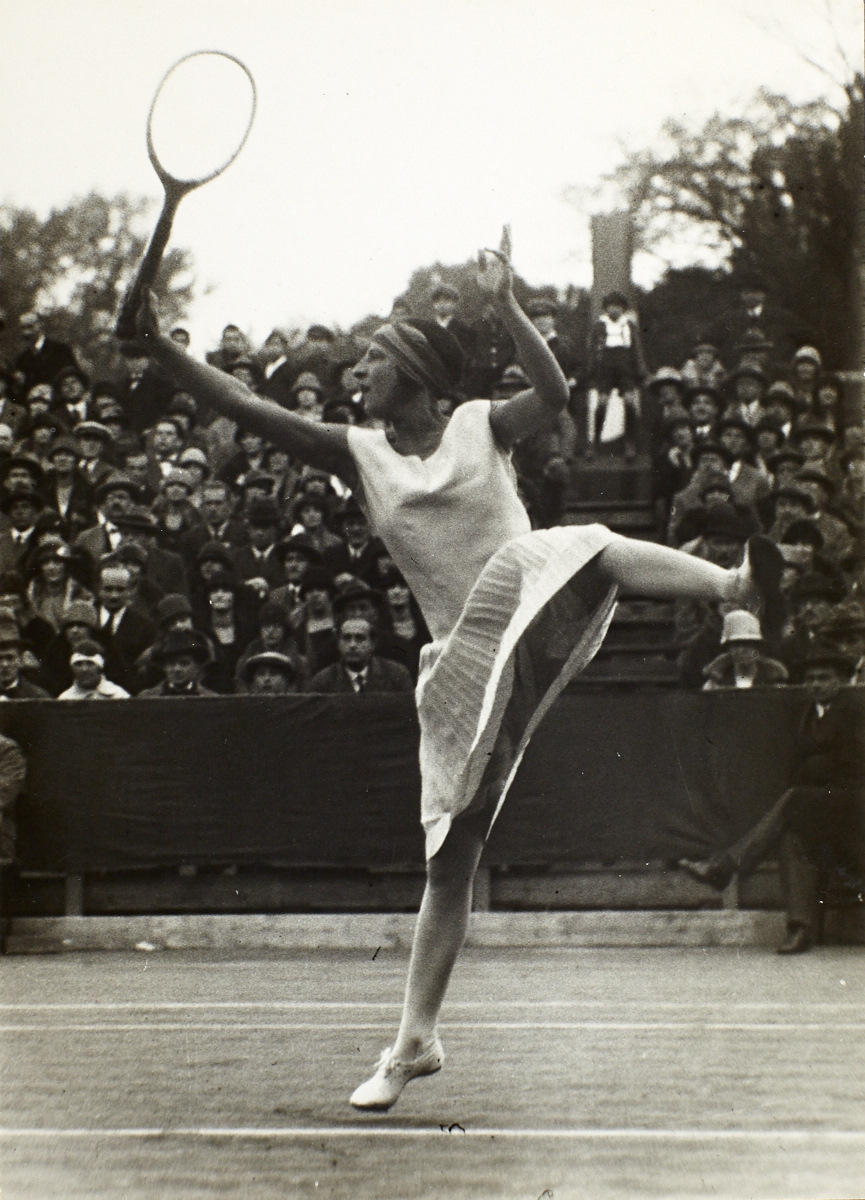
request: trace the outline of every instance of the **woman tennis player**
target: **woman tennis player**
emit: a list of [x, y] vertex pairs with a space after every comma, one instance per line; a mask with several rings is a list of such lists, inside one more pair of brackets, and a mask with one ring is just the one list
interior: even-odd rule
[[386, 430], [311, 423], [264, 400], [217, 370], [194, 361], [159, 331], [151, 299], [142, 303], [137, 328], [150, 353], [197, 397], [305, 462], [340, 476], [354, 491], [420, 605], [434, 640], [423, 649], [416, 695], [420, 722], [421, 818], [426, 837], [427, 881], [414, 935], [400, 1028], [371, 1075], [350, 1097], [355, 1109], [387, 1110], [412, 1078], [437, 1072], [445, 1059], [436, 1024], [454, 962], [466, 934], [474, 877], [484, 844], [534, 730], [562, 689], [594, 656], [611, 621], [618, 587], [653, 597], [691, 597], [768, 610], [777, 603], [782, 557], [769, 540], [752, 537], [743, 566], [730, 571], [666, 547], [627, 538], [598, 525], [533, 530], [516, 490], [508, 454], [517, 441], [552, 422], [568, 400], [568, 386], [553, 356], [514, 298], [506, 237], [500, 251], [481, 251], [477, 280], [496, 306], [532, 387], [504, 401], [466, 401], [447, 420], [436, 402], [452, 392], [462, 370], [461, 350], [453, 337], [433, 323], [416, 320], [383, 325], [355, 369], [367, 414], [386, 423]]

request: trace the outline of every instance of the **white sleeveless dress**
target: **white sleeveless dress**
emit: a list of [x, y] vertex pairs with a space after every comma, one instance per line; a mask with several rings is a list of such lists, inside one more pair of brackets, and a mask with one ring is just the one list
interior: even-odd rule
[[455, 816], [468, 810], [482, 810], [493, 824], [534, 730], [564, 687], [594, 657], [612, 618], [617, 590], [591, 563], [614, 536], [603, 525], [569, 526], [533, 531], [517, 492], [509, 454], [498, 446], [489, 421], [490, 401], [476, 400], [457, 407], [434, 454], [425, 459], [397, 454], [382, 431], [350, 427], [347, 441], [359, 475], [357, 498], [414, 593], [434, 640], [422, 649], [416, 697], [420, 724], [421, 812], [428, 859], [442, 846]]

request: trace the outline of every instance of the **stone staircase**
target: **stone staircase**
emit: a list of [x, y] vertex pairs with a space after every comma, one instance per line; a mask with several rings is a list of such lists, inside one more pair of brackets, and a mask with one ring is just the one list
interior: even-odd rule
[[[623, 594], [620, 599], [614, 619], [602, 649], [574, 686], [645, 684], [659, 686], [678, 685], [672, 603]], [[572, 465], [563, 520], [564, 524], [587, 524], [598, 522], [629, 536], [653, 541], [658, 540], [658, 531], [653, 512], [649, 460], [643, 453], [630, 464], [613, 451], [602, 451], [590, 462], [578, 459]]]

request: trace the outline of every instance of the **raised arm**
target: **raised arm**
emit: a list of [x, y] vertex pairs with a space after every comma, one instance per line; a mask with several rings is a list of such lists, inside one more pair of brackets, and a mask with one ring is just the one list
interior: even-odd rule
[[491, 407], [490, 421], [497, 441], [506, 449], [533, 432], [551, 427], [568, 402], [569, 392], [567, 382], [554, 356], [543, 338], [517, 302], [512, 289], [513, 275], [509, 260], [510, 238], [506, 227], [499, 251], [485, 250], [479, 256], [478, 282], [481, 288], [489, 293], [502, 322], [514, 341], [518, 358], [533, 387]]
[[210, 365], [194, 360], [160, 331], [151, 293], [143, 301], [137, 317], [138, 334], [147, 354], [161, 364], [179, 384], [200, 400], [234, 420], [242, 427], [258, 434], [304, 463], [339, 476], [351, 487], [356, 483], [356, 471], [348, 446], [347, 425], [314, 423], [282, 408], [272, 401], [258, 397], [243, 384]]

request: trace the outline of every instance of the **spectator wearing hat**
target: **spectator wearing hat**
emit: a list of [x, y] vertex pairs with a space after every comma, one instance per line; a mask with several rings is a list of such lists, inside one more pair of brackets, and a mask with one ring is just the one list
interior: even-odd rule
[[588, 346], [588, 405], [587, 410], [586, 457], [592, 457], [597, 436], [602, 430], [611, 393], [617, 390], [625, 409], [625, 457], [631, 459], [636, 453], [635, 439], [640, 410], [640, 388], [648, 373], [639, 328], [630, 303], [625, 295], [618, 291], [611, 291], [602, 298], [601, 311], [590, 332]]
[[818, 525], [825, 541], [823, 548], [827, 556], [839, 563], [852, 547], [852, 539], [846, 524], [829, 510], [837, 489], [834, 479], [820, 465], [806, 461], [796, 476], [796, 485], [810, 495], [815, 506], [810, 518]]
[[264, 439], [259, 435], [251, 431], [237, 428], [235, 435], [236, 446], [234, 452], [217, 472], [216, 476], [234, 490], [240, 489], [251, 472], [262, 472], [264, 468]]
[[196, 446], [189, 446], [182, 451], [178, 460], [178, 466], [186, 475], [189, 480], [191, 489], [189, 499], [196, 509], [200, 511], [202, 492], [205, 484], [209, 481], [211, 474], [211, 467], [206, 451]]
[[128, 566], [108, 559], [100, 565], [97, 577], [97, 597], [100, 639], [110, 653], [114, 668], [114, 679], [132, 693], [136, 686], [135, 662], [155, 638], [156, 630], [148, 615], [134, 606], [131, 591], [132, 576]]
[[334, 526], [340, 536], [340, 543], [327, 549], [322, 556], [323, 565], [329, 570], [335, 579], [344, 574], [351, 575], [372, 587], [375, 577], [375, 549], [366, 515], [354, 497], [349, 497], [340, 504], [334, 516]]
[[336, 384], [340, 369], [339, 358], [333, 332], [326, 326], [317, 323], [309, 326], [303, 341], [295, 353], [295, 363], [300, 372], [310, 372], [316, 376], [326, 391]]
[[344, 546], [342, 540], [328, 529], [327, 523], [332, 513], [332, 504], [329, 498], [314, 492], [300, 491], [289, 504], [289, 527], [292, 534], [304, 534], [323, 556], [329, 550]]
[[153, 657], [160, 667], [163, 675], [162, 682], [139, 693], [141, 698], [184, 698], [213, 696], [219, 694], [205, 687], [202, 682], [210, 657], [210, 649], [207, 638], [197, 629], [174, 629], [165, 633], [154, 647]]
[[666, 531], [673, 497], [687, 486], [693, 474], [694, 469], [693, 452], [695, 439], [691, 420], [685, 412], [669, 417], [661, 430], [661, 444], [653, 459], [652, 468], [652, 488], [655, 513], [659, 529]]
[[69, 434], [60, 434], [47, 449], [48, 468], [43, 479], [42, 492], [47, 504], [61, 518], [63, 533], [70, 541], [90, 526], [94, 518], [94, 505], [93, 490], [77, 467], [78, 449], [76, 441]]
[[780, 651], [780, 655], [795, 681], [801, 680], [804, 664], [815, 647], [823, 642], [823, 630], [835, 606], [843, 600], [845, 593], [843, 585], [835, 577], [813, 572], [802, 575], [792, 590], [790, 597], [792, 615], [785, 632]]
[[224, 371], [229, 372], [231, 366], [237, 359], [248, 356], [251, 350], [248, 341], [237, 324], [229, 323], [223, 328], [219, 345], [216, 350], [207, 352], [204, 357], [208, 363]]
[[21, 633], [13, 612], [9, 609], [0, 609], [0, 700], [41, 699], [49, 698], [49, 693], [26, 678], [22, 672], [23, 665]]
[[739, 366], [755, 366], [765, 373], [769, 373], [771, 355], [774, 348], [773, 343], [757, 330], [748, 330], [734, 348]]
[[759, 367], [751, 365], [740, 365], [730, 375], [728, 381], [728, 401], [723, 413], [723, 417], [739, 417], [753, 427], [765, 413], [764, 400], [768, 383], [765, 372]]
[[782, 541], [791, 522], [812, 518], [816, 510], [816, 505], [809, 492], [794, 483], [777, 487], [772, 495], [773, 509], [773, 517], [769, 529], [769, 537], [778, 544]]
[[305, 570], [301, 587], [301, 602], [289, 611], [288, 620], [292, 633], [305, 665], [305, 677], [309, 676], [339, 660], [334, 603], [336, 589], [332, 576], [323, 566], [313, 563]]
[[689, 482], [673, 496], [667, 532], [668, 544], [676, 546], [681, 544], [680, 526], [690, 512], [703, 506], [703, 488], [709, 478], [727, 474], [730, 458], [729, 453], [724, 446], [717, 442], [704, 441], [696, 444], [691, 453], [693, 464], [693, 473]]
[[129, 693], [123, 688], [106, 677], [103, 649], [97, 641], [83, 640], [72, 649], [70, 656], [70, 669], [74, 679], [73, 684], [59, 694], [58, 699], [75, 701], [84, 700], [109, 700], [129, 698]]
[[778, 544], [787, 562], [795, 562], [800, 570], [800, 574], [810, 574], [815, 572], [832, 578], [845, 587], [843, 574], [838, 563], [831, 561], [823, 552], [823, 537], [817, 524], [811, 519], [794, 519], [788, 523], [784, 533]]
[[559, 335], [557, 323], [559, 304], [553, 299], [546, 296], [538, 296], [528, 302], [526, 306], [527, 314], [558, 362], [571, 388], [575, 385], [579, 362], [575, 350], [567, 340]]
[[721, 395], [717, 389], [707, 384], [700, 384], [688, 387], [681, 400], [681, 405], [685, 410], [691, 421], [695, 443], [716, 440], [718, 423], [722, 406]]
[[797, 348], [792, 358], [790, 370], [790, 383], [802, 406], [813, 411], [817, 388], [822, 366], [822, 358], [817, 348], [811, 345], [802, 345]]
[[191, 501], [192, 481], [184, 468], [178, 466], [163, 476], [158, 494], [151, 507], [151, 511], [156, 520], [158, 542], [162, 547], [183, 557], [187, 533], [203, 524], [198, 510]]
[[166, 415], [172, 418], [178, 426], [183, 448], [194, 447], [206, 452], [209, 444], [207, 435], [198, 425], [198, 405], [194, 397], [184, 389], [178, 389], [173, 392], [168, 405]]
[[262, 346], [258, 356], [263, 369], [263, 380], [259, 387], [259, 394], [272, 400], [281, 407], [288, 408], [291, 404], [291, 388], [298, 371], [290, 356], [290, 348], [288, 338], [279, 328], [273, 328]]
[[79, 461], [79, 471], [91, 488], [96, 489], [117, 468], [111, 458], [112, 437], [108, 428], [100, 422], [87, 420], [77, 424], [72, 431], [78, 447]]
[[237, 663], [255, 632], [254, 620], [251, 607], [234, 575], [217, 570], [205, 585], [206, 613], [201, 630], [212, 647], [212, 659], [208, 668], [208, 684], [219, 694], [229, 694], [234, 692]]
[[662, 366], [646, 380], [644, 391], [650, 407], [651, 434], [650, 442], [653, 455], [661, 451], [664, 444], [664, 429], [669, 419], [687, 412], [686, 401], [689, 393], [680, 372], [676, 368], [669, 366]]
[[705, 860], [680, 860], [679, 865], [699, 881], [723, 889], [736, 874], [745, 875], [778, 846], [788, 932], [777, 952], [787, 955], [807, 952], [815, 943], [818, 926], [819, 886], [832, 874], [860, 892], [865, 878], [865, 845], [862, 822], [865, 757], [865, 731], [851, 693], [845, 689], [852, 668], [851, 660], [834, 649], [817, 645], [803, 664], [803, 677], [809, 698], [796, 735], [796, 752], [790, 787], [744, 837]]
[[775, 490], [782, 487], [794, 486], [796, 476], [804, 461], [802, 454], [790, 445], [785, 445], [774, 454], [768, 462], [772, 477]]
[[207, 619], [208, 608], [207, 591], [210, 581], [218, 574], [229, 575], [233, 580], [237, 579], [233, 553], [224, 543], [214, 540], [204, 544], [198, 552], [190, 574], [190, 585], [189, 596], [193, 609], [195, 627], [203, 628]]
[[809, 415], [795, 423], [791, 440], [803, 457], [803, 463], [825, 467], [831, 462], [833, 450], [836, 444], [835, 434], [831, 426]]
[[243, 664], [240, 676], [238, 691], [248, 695], [276, 695], [293, 694], [303, 690], [302, 681], [298, 675], [295, 663], [287, 655], [273, 651], [261, 651], [247, 659]]
[[296, 612], [304, 601], [304, 582], [307, 572], [314, 566], [322, 566], [322, 556], [308, 538], [302, 534], [294, 534], [283, 540], [278, 549], [286, 582], [272, 590], [269, 598], [279, 603], [292, 619], [292, 628], [303, 618]]
[[191, 340], [189, 332], [185, 327], [177, 325], [170, 329], [169, 336], [173, 341], [183, 349], [187, 351], [189, 350]]
[[747, 689], [757, 686], [776, 686], [787, 682], [789, 676], [786, 668], [779, 660], [763, 655], [764, 644], [759, 619], [753, 614], [744, 610], [732, 610], [724, 615], [720, 642], [722, 653], [705, 666], [703, 672], [705, 679], [702, 690], [737, 689]]
[[825, 645], [832, 648], [852, 663], [853, 667], [849, 682], [856, 686], [865, 686], [865, 605], [862, 601], [850, 598], [835, 607], [824, 624], [823, 629], [823, 640]]
[[463, 379], [470, 370], [476, 349], [477, 337], [475, 329], [457, 315], [460, 299], [458, 288], [444, 282], [440, 282], [433, 287], [430, 296], [430, 302], [435, 322], [442, 328], [447, 330], [459, 343], [464, 355], [464, 364]]
[[48, 449], [57, 435], [68, 430], [60, 418], [55, 413], [48, 411], [27, 419], [21, 429], [21, 436], [17, 445], [17, 453], [31, 457], [37, 461], [44, 472], [50, 465], [47, 458]]
[[70, 365], [59, 371], [52, 382], [57, 401], [55, 412], [65, 427], [70, 429], [92, 417], [89, 393], [90, 380], [86, 372], [76, 365]]
[[137, 693], [146, 688], [158, 686], [163, 677], [161, 667], [156, 658], [155, 651], [161, 638], [173, 630], [192, 630], [195, 626], [194, 616], [190, 599], [180, 593], [170, 593], [158, 599], [154, 607], [157, 634], [154, 642], [142, 652], [135, 664], [138, 683]]
[[259, 633], [249, 641], [238, 661], [236, 669], [236, 690], [240, 692], [248, 690], [249, 677], [246, 672], [247, 664], [252, 657], [265, 653], [275, 653], [288, 660], [292, 667], [293, 679], [300, 684], [306, 675], [306, 662], [300, 653], [285, 609], [277, 601], [267, 600], [260, 607], [257, 618]]
[[133, 505], [114, 518], [121, 533], [121, 542], [118, 550], [130, 542], [145, 552], [144, 575], [160, 596], [172, 592], [187, 593], [189, 585], [184, 561], [180, 555], [159, 544], [157, 540], [157, 520], [145, 506]]
[[754, 435], [751, 426], [741, 417], [727, 416], [720, 422], [718, 440], [726, 450], [730, 459], [727, 471], [733, 491], [733, 497], [736, 504], [754, 508], [769, 496], [771, 489], [767, 476], [753, 465]]
[[388, 623], [393, 637], [402, 649], [401, 660], [407, 668], [414, 682], [418, 679], [420, 651], [431, 639], [429, 631], [405, 579], [396, 567], [392, 566], [383, 574], [382, 587], [387, 604]]
[[140, 500], [140, 488], [126, 473], [114, 471], [100, 482], [94, 490], [94, 498], [97, 510], [96, 522], [76, 536], [73, 544], [87, 553], [94, 568], [103, 555], [117, 548], [123, 536], [116, 520], [136, 502]]
[[0, 487], [5, 492], [20, 489], [28, 489], [37, 495], [41, 504], [43, 502], [42, 487], [44, 480], [44, 472], [40, 463], [34, 456], [20, 452], [15, 452], [7, 457], [0, 465]]
[[404, 665], [376, 655], [377, 633], [375, 622], [368, 617], [350, 614], [345, 610], [338, 619], [337, 634], [339, 662], [327, 667], [313, 675], [309, 682], [308, 691], [317, 693], [356, 694], [391, 692], [411, 693], [415, 689], [411, 677]]
[[72, 549], [63, 542], [48, 542], [35, 549], [28, 562], [29, 582], [27, 586], [27, 598], [33, 611], [57, 632], [64, 612], [70, 603], [77, 600], [93, 602], [93, 595], [76, 576]]
[[775, 380], [769, 385], [763, 398], [762, 408], [764, 416], [771, 417], [779, 422], [785, 439], [789, 440], [794, 428], [795, 422], [803, 410], [799, 400], [790, 384], [783, 380]]
[[257, 393], [263, 382], [264, 377], [261, 367], [249, 354], [238, 357], [225, 368], [228, 374], [252, 391]]
[[781, 425], [777, 418], [769, 415], [764, 415], [753, 428], [754, 448], [752, 457], [754, 465], [767, 480], [771, 488], [774, 483], [774, 477], [771, 465], [773, 458], [784, 448], [785, 438]]
[[290, 391], [290, 398], [288, 407], [299, 415], [315, 423], [319, 423], [323, 420], [324, 408], [326, 400], [326, 390], [319, 377], [314, 371], [305, 370], [298, 375]]
[[337, 589], [334, 596], [333, 605], [337, 628], [343, 615], [361, 617], [369, 621], [374, 628], [376, 654], [380, 657], [399, 663], [407, 667], [411, 660], [411, 649], [394, 636], [391, 626], [389, 608], [382, 592], [368, 586], [359, 580], [353, 579]]
[[41, 499], [31, 486], [19, 483], [0, 495], [0, 509], [6, 519], [6, 528], [0, 530], [0, 573], [22, 569], [35, 543], [35, 531], [36, 519], [42, 508]]
[[829, 426], [837, 432], [840, 427], [845, 408], [845, 390], [843, 381], [838, 375], [822, 371], [817, 380], [814, 395], [811, 406], [811, 413], [816, 420]]
[[132, 429], [139, 435], [144, 435], [164, 413], [176, 385], [147, 355], [143, 355], [132, 344], [129, 349], [122, 348], [126, 370], [126, 377], [119, 387], [119, 399]]
[[686, 360], [681, 369], [682, 378], [689, 389], [707, 386], [716, 391], [725, 384], [726, 370], [720, 359], [716, 345], [709, 339], [701, 338], [694, 344], [690, 357]]
[[40, 315], [35, 312], [26, 312], [19, 317], [18, 328], [23, 348], [12, 362], [12, 372], [19, 395], [26, 395], [34, 385], [52, 382], [60, 371], [67, 367], [78, 367], [73, 349], [69, 344], [47, 336]]
[[286, 582], [281, 558], [277, 548], [280, 534], [280, 518], [277, 503], [271, 497], [259, 497], [248, 504], [245, 515], [248, 537], [247, 544], [237, 549], [233, 556], [238, 578], [256, 591], [262, 600], [271, 589], [280, 587]]

